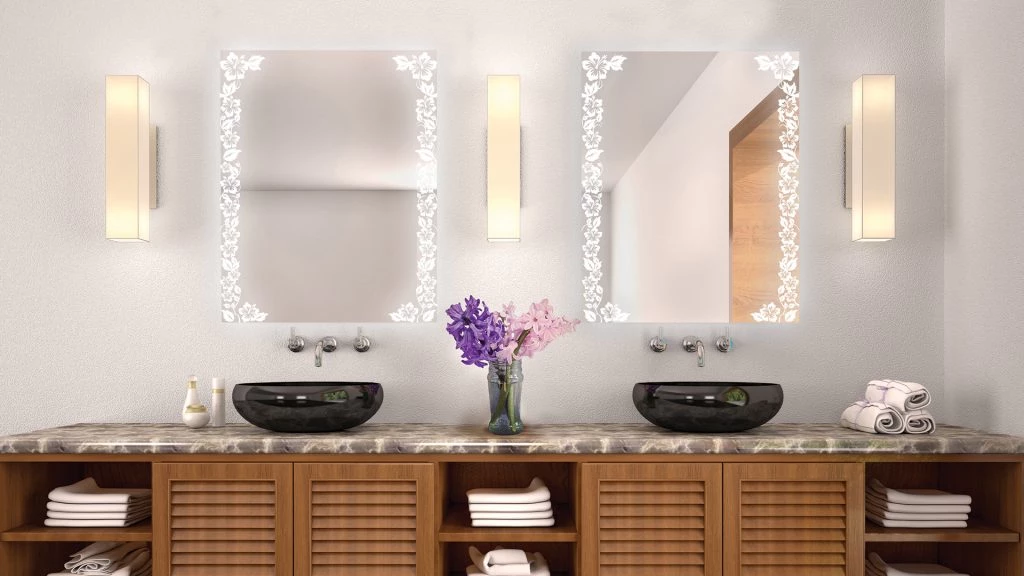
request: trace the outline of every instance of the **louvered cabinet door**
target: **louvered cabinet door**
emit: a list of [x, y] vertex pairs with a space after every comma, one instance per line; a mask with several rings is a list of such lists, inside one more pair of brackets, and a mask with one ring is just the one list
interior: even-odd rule
[[290, 576], [292, 569], [292, 464], [258, 464], [196, 463], [192, 464], [153, 464], [154, 506], [154, 576]]
[[808, 463], [804, 464], [726, 464], [724, 471], [725, 576], [862, 576], [864, 555], [863, 468], [862, 464], [830, 463]]
[[720, 464], [660, 464], [582, 464], [580, 507], [581, 533], [580, 574], [590, 576], [721, 576], [721, 487], [722, 469]]
[[432, 576], [434, 557], [434, 482], [435, 466], [431, 464], [354, 464], [297, 464], [295, 468], [295, 529], [295, 576]]

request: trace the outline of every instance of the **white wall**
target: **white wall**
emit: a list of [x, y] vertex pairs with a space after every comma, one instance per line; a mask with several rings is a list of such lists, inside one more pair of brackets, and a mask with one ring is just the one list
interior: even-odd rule
[[983, 4], [959, 0], [946, 1], [947, 209], [945, 275], [945, 383], [951, 418], [969, 425], [1024, 435], [1024, 369], [1019, 348], [1024, 341], [1024, 173], [1024, 99], [1024, 7], [1019, 0], [996, 0]]
[[[485, 422], [485, 371], [461, 365], [441, 325], [367, 327], [377, 346], [368, 355], [341, 348], [315, 370], [310, 350], [295, 356], [283, 346], [289, 326], [222, 325], [218, 315], [218, 52], [225, 48], [436, 48], [440, 64], [440, 299], [445, 304], [470, 292], [493, 301], [550, 298], [561, 310], [582, 313], [578, 63], [580, 50], [595, 47], [659, 50], [799, 49], [802, 61], [802, 322], [797, 326], [734, 326], [738, 349], [727, 357], [711, 352], [704, 370], [676, 343], [689, 332], [710, 340], [715, 333], [710, 326], [669, 326], [672, 351], [656, 356], [644, 346], [657, 327], [587, 325], [525, 365], [527, 423], [639, 421], [629, 395], [635, 381], [707, 378], [781, 382], [788, 396], [778, 421], [833, 421], [869, 378], [888, 375], [935, 385], [942, 417], [943, 162], [943, 4], [925, 0], [897, 2], [660, 0], [647, 2], [452, 0], [255, 1], [0, 0], [0, 382], [5, 408], [0, 434], [80, 421], [175, 421], [189, 372], [241, 381], [284, 379], [375, 379], [385, 384], [387, 399], [376, 421]], [[849, 119], [851, 81], [868, 70], [900, 75], [899, 240], [881, 245], [849, 242], [850, 214], [840, 206], [842, 125]], [[162, 206], [154, 214], [150, 244], [122, 244], [103, 240], [103, 88], [107, 73], [141, 73], [153, 86], [153, 119], [161, 127], [160, 174]], [[491, 245], [485, 238], [485, 75], [521, 73], [524, 132], [523, 242]], [[349, 339], [355, 326], [306, 325], [299, 331], [311, 339], [330, 334]]]
[[618, 268], [613, 275], [607, 300], [629, 313], [631, 322], [729, 322], [731, 299], [730, 264], [730, 130], [780, 84], [771, 73], [759, 71], [754, 60], [758, 53], [721, 52], [715, 56], [615, 186], [610, 197], [614, 236], [612, 240], [613, 261], [620, 263], [630, 262], [628, 272]]

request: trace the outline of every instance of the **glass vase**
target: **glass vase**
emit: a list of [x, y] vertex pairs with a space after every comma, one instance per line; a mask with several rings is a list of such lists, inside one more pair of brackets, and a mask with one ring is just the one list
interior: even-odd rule
[[488, 428], [491, 433], [499, 435], [513, 435], [521, 433], [524, 427], [521, 419], [520, 404], [523, 377], [521, 360], [515, 360], [510, 363], [506, 362], [496, 361], [490, 363], [488, 373], [488, 385], [491, 415]]

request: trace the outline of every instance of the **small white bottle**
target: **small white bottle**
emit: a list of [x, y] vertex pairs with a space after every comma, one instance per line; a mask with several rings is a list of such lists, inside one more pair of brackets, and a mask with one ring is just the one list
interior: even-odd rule
[[182, 411], [182, 417], [184, 417], [189, 407], [195, 405], [200, 405], [197, 388], [198, 380], [195, 375], [191, 375], [188, 380], [188, 387], [186, 396]]
[[221, 427], [225, 425], [225, 392], [224, 379], [219, 377], [213, 377], [212, 382], [211, 415], [210, 427]]

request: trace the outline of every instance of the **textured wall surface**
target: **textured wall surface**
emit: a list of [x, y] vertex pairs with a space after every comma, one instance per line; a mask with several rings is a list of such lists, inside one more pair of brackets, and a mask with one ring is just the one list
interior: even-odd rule
[[[311, 350], [295, 356], [284, 348], [288, 325], [239, 326], [219, 322], [218, 54], [221, 49], [436, 49], [440, 64], [440, 300], [445, 304], [470, 292], [495, 302], [550, 297], [559, 309], [582, 315], [578, 56], [584, 49], [800, 50], [802, 93], [802, 322], [796, 326], [733, 326], [738, 349], [727, 357], [711, 351], [704, 370], [677, 343], [689, 332], [711, 341], [721, 328], [709, 325], [667, 325], [672, 351], [657, 356], [644, 347], [657, 325], [586, 325], [526, 364], [525, 416], [528, 422], [638, 422], [629, 398], [633, 382], [647, 380], [731, 379], [782, 382], [788, 398], [778, 421], [833, 421], [868, 379], [881, 376], [916, 380], [936, 387], [941, 417], [943, 366], [944, 27], [942, 3], [927, 1], [651, 1], [643, 2], [450, 0], [176, 1], [0, 0], [0, 383], [5, 407], [0, 434], [80, 421], [177, 421], [188, 373], [224, 376], [233, 382], [285, 379], [373, 379], [385, 384], [387, 399], [376, 421], [476, 423], [486, 420], [484, 371], [461, 365], [441, 325], [365, 327], [378, 344], [369, 355], [342, 348], [315, 370]], [[850, 82], [867, 71], [899, 74], [899, 237], [894, 243], [851, 244], [849, 212], [841, 208], [842, 125], [850, 119]], [[153, 85], [153, 117], [160, 129], [160, 208], [154, 212], [150, 244], [126, 244], [104, 241], [103, 108], [104, 74], [139, 73]], [[524, 141], [523, 242], [489, 245], [485, 239], [485, 75], [512, 72], [522, 75]], [[302, 325], [299, 332], [312, 339], [331, 334], [347, 340], [356, 334], [354, 325]], [[330, 290], [309, 285], [309, 299], [330, 299]]]
[[1024, 435], [1024, 391], [1024, 363], [1017, 348], [1024, 340], [1024, 197], [1020, 171], [1024, 161], [1024, 111], [1021, 98], [1024, 88], [1024, 8], [1018, 0], [1001, 0], [985, 3], [985, 10], [966, 0], [948, 1], [946, 7], [947, 204], [945, 275], [945, 383], [949, 417], [970, 425]]

